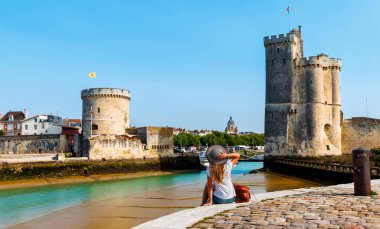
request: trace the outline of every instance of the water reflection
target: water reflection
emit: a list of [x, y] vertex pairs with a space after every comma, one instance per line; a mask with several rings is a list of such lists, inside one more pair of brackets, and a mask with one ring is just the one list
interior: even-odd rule
[[[4, 190], [0, 191], [0, 227], [5, 227], [9, 225], [26, 221], [49, 213], [60, 209], [78, 205], [85, 202], [124, 196], [133, 194], [162, 188], [163, 187], [180, 186], [194, 183], [205, 182], [206, 179], [204, 171], [190, 173], [133, 178], [125, 180], [106, 181], [67, 185], [60, 185], [39, 187], [27, 188], [12, 190]], [[238, 176], [247, 173], [251, 170], [263, 167], [261, 162], [241, 162], [233, 170], [233, 176]]]

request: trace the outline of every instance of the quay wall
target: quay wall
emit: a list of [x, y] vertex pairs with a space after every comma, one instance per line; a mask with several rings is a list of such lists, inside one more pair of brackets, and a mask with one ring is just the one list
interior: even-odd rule
[[[332, 184], [336, 184], [348, 182], [353, 182], [353, 174], [352, 163], [349, 158], [345, 157], [346, 162], [342, 161], [338, 162], [333, 160], [329, 161], [321, 161], [310, 159], [305, 159], [285, 157], [266, 157], [264, 161], [264, 167], [265, 171], [272, 172], [277, 172], [283, 174], [293, 175], [318, 182]], [[371, 177], [378, 179], [380, 178], [380, 168], [378, 167], [378, 163], [371, 162]]]
[[8, 136], [0, 136], [0, 154], [26, 154], [47, 153], [53, 153], [64, 152], [68, 150], [68, 143], [66, 135], [63, 134], [59, 135], [30, 135]]
[[119, 174], [149, 171], [159, 171], [182, 170], [199, 170], [201, 167], [198, 156], [186, 155], [188, 156], [176, 156], [145, 159], [114, 160], [98, 161], [79, 161], [57, 162], [34, 163], [12, 164], [0, 164], [0, 181], [30, 179], [60, 178], [70, 176], [82, 176], [106, 174]]

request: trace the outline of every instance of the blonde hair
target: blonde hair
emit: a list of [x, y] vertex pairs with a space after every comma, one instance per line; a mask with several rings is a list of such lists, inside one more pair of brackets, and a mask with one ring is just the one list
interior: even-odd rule
[[212, 180], [216, 181], [217, 183], [221, 183], [224, 177], [225, 165], [225, 163], [221, 164], [211, 164], [210, 162], [210, 173]]

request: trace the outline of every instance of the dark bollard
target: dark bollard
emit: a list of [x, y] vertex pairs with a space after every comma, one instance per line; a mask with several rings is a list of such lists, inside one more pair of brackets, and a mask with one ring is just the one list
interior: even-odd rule
[[354, 191], [355, 196], [370, 196], [371, 188], [370, 168], [369, 157], [370, 152], [371, 151], [360, 148], [359, 148], [352, 150], [353, 166]]

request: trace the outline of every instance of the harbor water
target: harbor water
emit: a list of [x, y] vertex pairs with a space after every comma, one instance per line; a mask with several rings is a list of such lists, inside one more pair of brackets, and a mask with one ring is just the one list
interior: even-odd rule
[[[96, 182], [67, 185], [61, 185], [5, 190], [0, 191], [0, 225], [4, 227], [29, 220], [45, 215], [51, 212], [88, 202], [117, 197], [158, 189], [171, 186], [180, 186], [204, 181], [205, 175], [203, 171], [189, 173], [143, 177], [121, 180]], [[262, 163], [254, 162], [256, 163], [239, 163], [233, 171], [233, 176], [238, 176], [247, 173], [251, 170], [262, 167]]]

